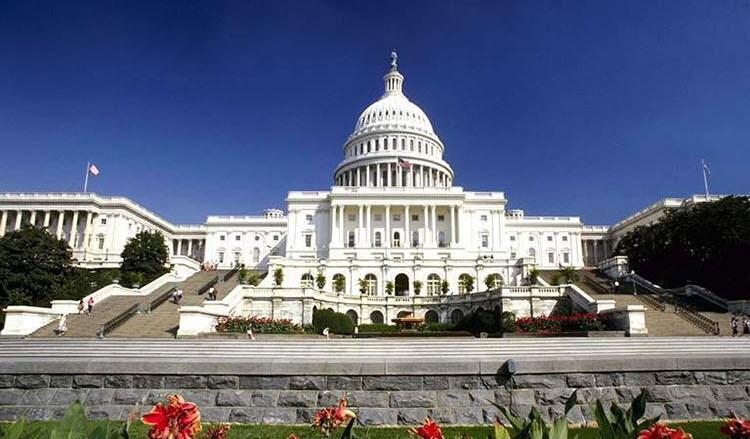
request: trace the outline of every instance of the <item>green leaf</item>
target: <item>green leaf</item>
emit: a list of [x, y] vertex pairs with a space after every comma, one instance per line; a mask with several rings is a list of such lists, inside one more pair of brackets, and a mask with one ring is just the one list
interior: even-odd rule
[[530, 439], [544, 439], [544, 422], [541, 417], [537, 417], [531, 422]]
[[635, 426], [626, 416], [625, 412], [616, 404], [612, 403], [610, 409], [611, 412], [614, 416], [614, 425], [613, 427], [616, 433], [624, 434], [628, 434], [632, 433]]
[[660, 415], [653, 418], [645, 420], [636, 426], [635, 431], [638, 432], [649, 428], [653, 425], [657, 423], [661, 417], [661, 415]]
[[340, 439], [352, 439], [354, 438], [353, 433], [353, 427], [355, 422], [355, 418], [352, 418], [347, 425], [342, 433]]
[[644, 389], [633, 401], [630, 408], [631, 416], [631, 422], [634, 424], [641, 418], [645, 415], [646, 405], [647, 393]]
[[25, 419], [21, 419], [9, 425], [5, 432], [4, 439], [21, 439], [25, 438], [24, 433], [25, 428], [26, 430], [26, 423]]
[[568, 439], [568, 425], [566, 417], [561, 417], [555, 420], [550, 431], [549, 439]]
[[600, 439], [617, 439], [613, 428], [611, 422], [602, 405], [600, 400], [597, 400], [595, 409], [594, 414], [597, 421], [599, 427], [598, 431]]
[[510, 433], [508, 431], [501, 423], [497, 422], [494, 425], [494, 439], [511, 439]]
[[565, 412], [563, 412], [567, 415], [577, 403], [578, 402], [577, 397], [577, 390], [574, 390], [574, 391], [567, 400], [565, 406]]
[[527, 422], [522, 418], [513, 414], [510, 410], [492, 401], [488, 401], [500, 411], [508, 421], [516, 432], [519, 432], [523, 430]]

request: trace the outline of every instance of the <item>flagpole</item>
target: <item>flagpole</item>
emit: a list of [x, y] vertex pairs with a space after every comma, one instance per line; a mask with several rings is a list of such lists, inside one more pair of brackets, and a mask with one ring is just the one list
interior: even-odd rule
[[87, 162], [85, 176], [84, 184], [83, 193], [86, 193], [87, 191], [88, 180], [89, 174], [90, 162]]
[[704, 160], [702, 158], [702, 169], [704, 182], [704, 186], [706, 199], [708, 201], [709, 196], [709, 192], [707, 179], [706, 170], [706, 165]]

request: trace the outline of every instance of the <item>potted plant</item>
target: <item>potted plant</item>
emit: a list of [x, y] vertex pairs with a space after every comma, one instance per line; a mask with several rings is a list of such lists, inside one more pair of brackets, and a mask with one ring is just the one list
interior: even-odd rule
[[385, 290], [387, 294], [388, 295], [392, 295], [394, 290], [394, 283], [391, 281], [387, 281], [385, 284]]
[[316, 285], [320, 291], [324, 289], [326, 281], [326, 277], [323, 273], [322, 271], [318, 271], [318, 272], [315, 279]]
[[448, 294], [449, 290], [449, 284], [447, 280], [443, 280], [441, 284], [441, 291], [443, 295], [444, 295]]
[[421, 290], [423, 285], [421, 281], [417, 280], [416, 279], [413, 283], [413, 287], [414, 289], [415, 295], [420, 295]]

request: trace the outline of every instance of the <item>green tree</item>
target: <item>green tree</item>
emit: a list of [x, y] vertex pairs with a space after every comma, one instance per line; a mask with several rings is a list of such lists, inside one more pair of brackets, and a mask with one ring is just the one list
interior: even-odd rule
[[317, 286], [319, 290], [323, 290], [325, 286], [326, 282], [326, 277], [322, 271], [318, 271], [315, 280]]
[[423, 284], [421, 281], [417, 280], [416, 279], [413, 283], [413, 287], [414, 289], [415, 295], [419, 295], [421, 291]]
[[275, 269], [273, 274], [274, 278], [274, 285], [277, 287], [281, 287], [284, 277], [283, 269], [280, 267]]
[[344, 291], [346, 287], [346, 278], [342, 275], [337, 275], [339, 276], [334, 276], [333, 282], [334, 290], [335, 292], [340, 293], [344, 292]]
[[40, 304], [58, 297], [71, 270], [72, 259], [70, 250], [65, 242], [57, 239], [45, 230], [27, 225], [18, 230], [8, 233], [0, 239], [0, 305], [5, 306], [9, 304]]
[[555, 283], [559, 285], [560, 284], [573, 284], [579, 281], [580, 278], [577, 270], [573, 267], [567, 266], [569, 267], [561, 267], [555, 277]]
[[469, 275], [465, 275], [467, 276], [464, 276], [462, 281], [464, 286], [464, 289], [466, 294], [470, 294], [474, 289], [474, 284], [475, 280], [473, 276]]
[[[165, 243], [163, 235], [159, 232], [142, 231], [137, 234], [127, 242], [121, 255], [122, 259], [121, 269], [124, 280], [129, 280], [134, 283], [134, 279], [140, 277], [148, 281], [152, 280], [168, 271], [167, 265], [168, 257], [168, 249]], [[142, 276], [136, 276], [137, 272]]]
[[750, 298], [750, 271], [746, 265], [750, 251], [750, 198], [743, 196], [729, 196], [716, 201], [696, 204], [691, 207], [671, 210], [659, 221], [649, 226], [637, 227], [622, 238], [614, 253], [627, 256], [631, 268], [644, 277], [664, 287], [678, 287], [690, 282], [701, 285], [730, 300]]
[[387, 294], [388, 295], [392, 295], [392, 294], [394, 290], [394, 283], [391, 281], [387, 281], [385, 284], [385, 290]]
[[497, 274], [489, 274], [485, 277], [484, 282], [487, 289], [487, 290], [491, 290], [495, 289], [498, 284], [502, 286], [502, 278]]
[[539, 270], [535, 268], [532, 268], [529, 272], [526, 279], [526, 283], [529, 285], [537, 285], [538, 283], [539, 274], [540, 274]]
[[260, 278], [258, 274], [254, 272], [249, 272], [246, 280], [248, 285], [255, 286], [257, 286], [260, 282]]

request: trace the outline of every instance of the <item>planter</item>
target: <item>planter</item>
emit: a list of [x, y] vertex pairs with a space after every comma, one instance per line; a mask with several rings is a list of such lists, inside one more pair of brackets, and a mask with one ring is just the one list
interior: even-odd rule
[[626, 337], [625, 331], [577, 331], [575, 332], [545, 333], [506, 333], [502, 334], [502, 338], [518, 338], [551, 337], [591, 337], [595, 338], [598, 337], [602, 338], [617, 337]]

